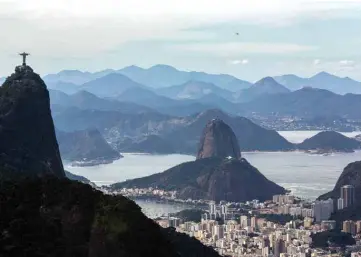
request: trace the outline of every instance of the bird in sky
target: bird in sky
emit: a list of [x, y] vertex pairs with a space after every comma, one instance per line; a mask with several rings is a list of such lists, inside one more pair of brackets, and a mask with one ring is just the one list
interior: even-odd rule
[[239, 33], [237, 32], [236, 31], [235, 35], [239, 36]]

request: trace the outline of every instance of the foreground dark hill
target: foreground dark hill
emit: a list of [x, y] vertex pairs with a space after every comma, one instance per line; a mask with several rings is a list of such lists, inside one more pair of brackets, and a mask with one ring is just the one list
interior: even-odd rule
[[110, 256], [141, 257], [145, 256], [184, 257], [195, 256], [206, 257], [219, 257], [215, 251], [184, 235], [179, 234], [172, 230], [164, 230], [143, 214], [139, 206], [125, 197], [105, 195], [90, 186], [85, 178], [66, 173], [71, 179], [80, 180], [85, 183], [73, 182], [65, 177], [50, 111], [49, 94], [43, 81], [27, 66], [17, 67], [15, 74], [11, 75], [0, 89], [0, 214], [0, 256], [53, 256], [106, 257]]
[[323, 150], [335, 152], [351, 152], [356, 149], [360, 149], [361, 143], [355, 139], [349, 138], [339, 133], [332, 131], [323, 131], [299, 144], [297, 146], [298, 149], [307, 150]]
[[215, 251], [188, 237], [160, 227], [142, 213], [140, 207], [126, 197], [105, 195], [88, 185], [66, 179], [44, 178], [45, 179], [24, 180], [20, 182], [8, 181], [0, 186], [0, 206], [1, 211], [0, 228], [0, 256], [67, 256], [92, 257], [113, 256], [136, 257], [152, 256], [165, 257], [186, 257], [190, 256], [209, 257], [219, 257]]
[[49, 174], [64, 178], [64, 171], [60, 156], [50, 109], [49, 93], [44, 83], [38, 74], [34, 73], [32, 69], [28, 66], [18, 66], [13, 74], [7, 78], [0, 90], [0, 169], [20, 173], [29, 173], [39, 175]]
[[241, 202], [256, 199], [263, 201], [271, 199], [273, 195], [285, 193], [285, 189], [270, 181], [255, 168], [244, 159], [239, 159], [241, 155], [235, 135], [228, 125], [218, 118], [210, 121], [207, 125], [199, 145], [199, 153], [196, 161], [184, 163], [167, 170], [162, 173], [155, 174], [147, 177], [130, 180], [112, 185], [111, 189], [130, 188], [135, 187], [142, 188], [154, 187], [169, 190], [177, 190], [177, 198], [186, 199], [205, 199], [218, 201], [223, 200]]
[[107, 143], [98, 130], [94, 129], [90, 129], [88, 130], [79, 131], [71, 132], [65, 132], [57, 130], [56, 133], [62, 158], [69, 161], [112, 161], [120, 158], [122, 156], [116, 151]]

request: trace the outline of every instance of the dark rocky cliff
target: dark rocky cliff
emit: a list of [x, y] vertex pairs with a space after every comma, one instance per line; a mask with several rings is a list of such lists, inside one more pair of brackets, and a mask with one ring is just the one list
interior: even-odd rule
[[201, 138], [200, 143], [197, 159], [215, 157], [223, 158], [230, 157], [238, 159], [241, 157], [240, 148], [236, 137], [234, 133], [231, 128], [220, 119], [212, 119], [206, 126], [204, 130]]
[[7, 78], [0, 90], [0, 169], [27, 175], [54, 175], [60, 177], [65, 177], [62, 162], [60, 156], [50, 109], [49, 93], [42, 79], [28, 66], [18, 66], [14, 74]]

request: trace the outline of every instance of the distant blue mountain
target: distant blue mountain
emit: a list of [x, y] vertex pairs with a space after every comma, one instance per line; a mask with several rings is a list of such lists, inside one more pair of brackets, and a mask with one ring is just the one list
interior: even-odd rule
[[213, 84], [221, 88], [226, 90], [235, 91], [247, 88], [252, 84], [246, 81], [240, 80], [233, 76], [224, 74], [210, 74], [203, 72], [197, 72], [193, 71], [191, 72], [181, 71], [171, 66], [165, 65], [156, 65], [148, 69], [140, 68], [136, 66], [129, 66], [117, 71], [118, 72], [127, 76], [133, 80], [139, 83], [155, 88], [159, 88], [166, 87], [183, 84], [189, 81], [199, 81]]
[[50, 74], [42, 77], [49, 88], [58, 89], [60, 88], [56, 86], [59, 82], [80, 85], [113, 73], [119, 73], [124, 75], [136, 82], [154, 88], [168, 87], [170, 86], [183, 84], [188, 81], [192, 80], [215, 84], [215, 85], [233, 92], [250, 87], [252, 83], [241, 80], [233, 76], [224, 74], [210, 74], [203, 72], [194, 72], [196, 71], [189, 72], [181, 71], [171, 66], [165, 65], [156, 65], [148, 69], [145, 69], [132, 65], [119, 70], [109, 69], [93, 73], [76, 70], [64, 70], [56, 74]]
[[0, 86], [3, 84], [6, 79], [5, 77], [0, 77]]
[[100, 98], [95, 95], [83, 90], [71, 95], [68, 95], [60, 91], [50, 89], [49, 92], [53, 111], [54, 110], [65, 109], [58, 106], [69, 108], [70, 107], [76, 107], [83, 110], [90, 110], [113, 111], [118, 111], [124, 113], [130, 113], [134, 114], [148, 112], [154, 111], [150, 108], [135, 103], [127, 102], [121, 102], [114, 100], [110, 99], [106, 99]]
[[361, 95], [353, 94], [340, 95], [327, 90], [308, 87], [286, 94], [265, 95], [247, 103], [240, 104], [239, 108], [250, 113], [258, 113], [264, 115], [271, 115], [276, 114], [281, 116], [284, 115], [291, 115], [299, 117], [312, 117], [336, 115], [343, 118], [357, 119], [361, 119]]
[[69, 82], [58, 81], [58, 82], [51, 83], [47, 83], [48, 90], [49, 89], [58, 90], [63, 92], [67, 94], [73, 94], [79, 91], [80, 90], [80, 86]]
[[64, 82], [71, 83], [76, 85], [80, 85], [90, 81], [94, 79], [94, 75], [92, 73], [88, 72], [84, 72], [76, 70], [64, 70], [56, 74], [50, 74], [43, 77], [44, 82], [47, 84], [56, 84], [59, 82]]
[[344, 94], [348, 93], [361, 94], [361, 82], [359, 82], [347, 77], [343, 78], [330, 74], [326, 72], [321, 72], [309, 78], [302, 78], [295, 75], [290, 74], [281, 76], [274, 77], [276, 81], [293, 91], [300, 89], [304, 87], [310, 87], [328, 90], [338, 94]]
[[183, 84], [157, 89], [156, 92], [161, 95], [171, 98], [176, 99], [197, 99], [202, 98], [209, 94], [214, 94], [223, 98], [232, 100], [234, 93], [230, 91], [226, 90], [214, 85], [215, 84], [199, 81], [189, 81]]
[[272, 95], [289, 93], [290, 91], [289, 89], [275, 81], [273, 78], [269, 77], [265, 77], [257, 82], [249, 88], [247, 89], [241, 90], [241, 91], [237, 93], [236, 98], [239, 102], [247, 102], [255, 99], [262, 96], [268, 95]]
[[121, 74], [115, 73], [111, 73], [107, 75], [83, 84], [80, 88], [101, 97], [113, 97], [119, 95], [123, 92], [128, 89], [137, 87], [142, 88], [146, 88], [146, 87], [136, 82]]

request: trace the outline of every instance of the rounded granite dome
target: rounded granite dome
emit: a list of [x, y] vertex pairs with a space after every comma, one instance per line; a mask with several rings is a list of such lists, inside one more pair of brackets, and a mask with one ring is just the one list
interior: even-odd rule
[[216, 157], [223, 158], [228, 158], [228, 157], [237, 159], [241, 158], [241, 154], [239, 145], [236, 137], [233, 131], [223, 120], [219, 119], [214, 119], [208, 122], [204, 130], [201, 138], [200, 143], [197, 159]]

